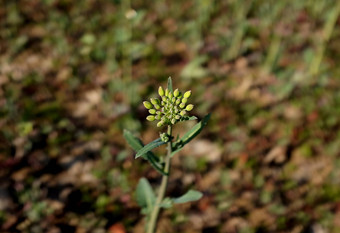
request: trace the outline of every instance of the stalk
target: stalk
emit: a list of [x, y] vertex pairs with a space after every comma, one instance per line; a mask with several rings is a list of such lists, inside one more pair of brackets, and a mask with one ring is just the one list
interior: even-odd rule
[[167, 154], [165, 159], [165, 163], [164, 172], [168, 175], [163, 175], [162, 178], [161, 184], [157, 198], [154, 206], [150, 216], [150, 220], [147, 227], [147, 233], [154, 233], [156, 229], [157, 221], [160, 210], [160, 206], [164, 198], [164, 197], [168, 183], [170, 166], [172, 149], [172, 143], [171, 139], [172, 135], [172, 128], [169, 124], [167, 133], [170, 137], [170, 140], [167, 145], [168, 146], [167, 150]]

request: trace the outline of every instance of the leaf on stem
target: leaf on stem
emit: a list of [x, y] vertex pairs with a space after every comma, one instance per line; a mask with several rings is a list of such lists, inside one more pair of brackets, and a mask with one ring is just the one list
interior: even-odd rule
[[[163, 175], [167, 175], [168, 174], [163, 171], [163, 166], [160, 162], [158, 157], [154, 155], [151, 151], [149, 151], [144, 154], [140, 156], [145, 159], [148, 160], [153, 167], [160, 173]], [[130, 146], [137, 152], [143, 148], [144, 146], [144, 144], [128, 130], [124, 130], [124, 137]]]
[[144, 209], [143, 213], [150, 211], [151, 211], [155, 202], [155, 195], [151, 186], [147, 179], [143, 178], [142, 177], [139, 181], [139, 182], [136, 189], [136, 200], [139, 205], [142, 209]]
[[162, 140], [163, 139], [159, 138], [146, 145], [144, 147], [137, 151], [137, 153], [135, 157], [136, 158], [140, 157], [141, 156], [155, 148], [167, 143], [167, 142], [162, 141]]
[[181, 196], [177, 198], [172, 198], [173, 203], [179, 204], [181, 203], [185, 203], [193, 201], [196, 201], [202, 198], [203, 194], [201, 192], [194, 190], [189, 190], [188, 192]]
[[180, 140], [174, 143], [174, 145], [173, 150], [171, 155], [173, 156], [174, 154], [178, 152], [188, 143], [200, 133], [205, 126], [206, 126], [211, 114], [207, 114], [201, 121], [194, 126], [187, 132], [184, 135]]

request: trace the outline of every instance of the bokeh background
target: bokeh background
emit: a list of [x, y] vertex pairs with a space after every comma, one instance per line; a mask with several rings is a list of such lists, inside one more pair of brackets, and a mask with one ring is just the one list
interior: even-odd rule
[[[146, 143], [158, 137], [158, 127], [145, 120], [147, 113], [141, 102], [155, 96], [159, 85], [165, 86], [167, 78], [171, 75], [175, 87], [181, 90], [192, 90], [191, 102], [196, 106], [192, 113], [200, 118], [210, 112], [212, 116], [208, 125], [201, 134], [174, 158], [168, 193], [172, 196], [179, 196], [192, 187], [205, 193], [201, 201], [177, 206], [162, 213], [159, 225], [159, 233], [240, 232], [246, 233], [265, 232], [310, 232], [317, 233], [340, 232], [340, 65], [340, 0], [227, 0], [223, 1], [201, 0], [163, 0], [153, 1], [133, 0], [2, 0], [0, 7], [0, 232], [81, 232], [143, 233], [143, 219], [133, 194], [140, 177], [147, 177], [155, 188], [159, 185], [160, 176], [146, 161], [134, 159], [134, 153], [122, 137], [123, 129], [129, 129]], [[191, 127], [193, 123], [183, 123], [174, 130], [181, 134]]]

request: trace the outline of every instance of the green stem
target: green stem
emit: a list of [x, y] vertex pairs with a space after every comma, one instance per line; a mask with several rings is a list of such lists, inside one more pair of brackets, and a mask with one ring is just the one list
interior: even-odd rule
[[[160, 206], [164, 198], [165, 192], [167, 187], [169, 176], [170, 165], [172, 149], [172, 141], [170, 140], [167, 145], [168, 146], [167, 150], [167, 154], [165, 160], [164, 174], [165, 173], [169, 175], [163, 175], [162, 178], [161, 184], [157, 198], [154, 206], [150, 216], [150, 220], [147, 227], [147, 233], [154, 233], [156, 229], [157, 221], [160, 210]], [[167, 133], [170, 137], [171, 139], [172, 133], [172, 128], [169, 124]]]

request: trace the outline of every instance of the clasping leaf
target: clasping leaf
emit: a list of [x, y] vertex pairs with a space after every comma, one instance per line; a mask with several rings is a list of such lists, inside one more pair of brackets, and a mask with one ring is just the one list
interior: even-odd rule
[[[163, 175], [167, 175], [168, 174], [163, 171], [163, 166], [160, 162], [158, 157], [154, 155], [151, 151], [147, 151], [149, 152], [145, 152], [141, 157], [149, 161], [152, 166], [159, 172]], [[129, 131], [128, 130], [124, 130], [124, 137], [130, 146], [137, 152], [141, 150], [144, 146], [142, 142], [137, 138]]]
[[137, 153], [135, 157], [136, 158], [137, 158], [152, 150], [153, 149], [158, 147], [162, 145], [167, 143], [168, 142], [164, 142], [161, 138], [159, 138], [146, 145], [144, 147], [137, 151]]
[[152, 210], [153, 206], [155, 203], [155, 195], [150, 184], [147, 179], [143, 178], [142, 177], [139, 181], [139, 182], [136, 189], [136, 200], [139, 205], [142, 209], [143, 213], [147, 213]]
[[211, 114], [207, 114], [201, 121], [194, 126], [187, 132], [184, 135], [181, 139], [174, 143], [173, 149], [172, 156], [176, 153], [180, 151], [183, 147], [199, 134], [205, 126], [206, 126]]
[[175, 203], [177, 204], [190, 202], [192, 201], [196, 201], [202, 198], [203, 194], [201, 192], [194, 190], [189, 190], [188, 192], [181, 196], [177, 198], [172, 198], [174, 204]]

